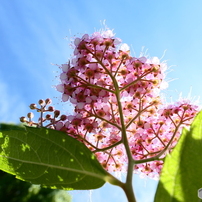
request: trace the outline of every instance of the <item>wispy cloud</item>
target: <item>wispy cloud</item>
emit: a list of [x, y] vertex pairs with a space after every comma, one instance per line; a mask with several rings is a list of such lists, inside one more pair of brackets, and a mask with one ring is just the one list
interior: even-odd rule
[[18, 94], [14, 92], [12, 92], [11, 85], [9, 88], [9, 85], [5, 83], [1, 78], [0, 81], [0, 122], [6, 122], [19, 123], [19, 117], [24, 114], [26, 113], [27, 108], [26, 104]]

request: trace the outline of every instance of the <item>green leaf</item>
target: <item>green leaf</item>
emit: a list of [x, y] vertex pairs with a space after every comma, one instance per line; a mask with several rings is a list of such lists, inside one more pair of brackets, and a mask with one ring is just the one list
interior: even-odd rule
[[157, 190], [155, 197], [155, 202], [173, 202], [177, 201], [182, 202], [199, 201], [198, 194], [198, 189], [202, 188], [202, 111], [196, 117], [193, 122], [191, 126], [190, 130], [183, 129], [181, 137], [177, 145], [173, 150], [171, 154], [166, 157], [163, 169], [161, 175]]
[[11, 175], [0, 170], [0, 201], [3, 202], [7, 202], [5, 201], [12, 202], [68, 202], [72, 201], [71, 198], [70, 194], [65, 190], [52, 189], [44, 188], [40, 187], [40, 185], [33, 185], [27, 182], [22, 181], [15, 178], [15, 176]]
[[25, 126], [23, 125], [8, 124], [4, 123], [0, 123], [0, 131], [13, 130], [17, 129], [18, 130], [25, 130]]
[[76, 189], [84, 190], [89, 189], [95, 189], [103, 186], [106, 180], [108, 181], [112, 176], [104, 170], [97, 160], [92, 152], [82, 143], [62, 132], [45, 128], [22, 127], [3, 124], [4, 125], [0, 125], [0, 169], [14, 175], [19, 179], [30, 182], [34, 184], [40, 184], [44, 187], [56, 189], [63, 189], [67, 190]]

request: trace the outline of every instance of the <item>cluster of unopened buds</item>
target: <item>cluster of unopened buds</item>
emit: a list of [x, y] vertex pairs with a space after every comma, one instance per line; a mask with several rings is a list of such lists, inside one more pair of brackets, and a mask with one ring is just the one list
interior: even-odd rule
[[[115, 37], [111, 29], [106, 31], [96, 32], [90, 36], [86, 34], [81, 38], [76, 38], [74, 42], [74, 56], [69, 63], [61, 65], [62, 72], [60, 76], [61, 82], [56, 89], [62, 93], [62, 99], [64, 102], [69, 101], [75, 106], [74, 114], [62, 117], [56, 121], [57, 115], [52, 118], [48, 114], [44, 119], [40, 117], [41, 127], [44, 120], [51, 121], [46, 127], [53, 127], [54, 129], [63, 131], [82, 142], [95, 154], [98, 160], [107, 171], [127, 171], [128, 151], [129, 149], [135, 163], [134, 171], [138, 173], [140, 172], [152, 177], [158, 176], [161, 170], [163, 163], [162, 159], [171, 151], [176, 144], [179, 138], [183, 127], [188, 126], [198, 111], [198, 107], [184, 101], [164, 107], [160, 97], [160, 91], [168, 86], [164, 79], [165, 79], [166, 64], [160, 62], [157, 57], [149, 59], [145, 57], [138, 58], [130, 56], [129, 47], [125, 44], [120, 45], [121, 40]], [[50, 109], [45, 110], [48, 100], [41, 104], [41, 109], [32, 104], [30, 108], [36, 109], [41, 113], [50, 111]], [[30, 124], [30, 120], [26, 121], [22, 120]], [[56, 110], [53, 114], [57, 114]]]
[[56, 129], [57, 122], [64, 121], [68, 118], [67, 117], [66, 115], [60, 115], [60, 111], [59, 110], [55, 110], [53, 106], [47, 106], [51, 104], [52, 100], [48, 98], [45, 100], [40, 99], [38, 102], [39, 107], [35, 104], [30, 104], [30, 106], [29, 106], [31, 110], [35, 110], [40, 113], [40, 117], [39, 117], [37, 122], [36, 122], [32, 119], [34, 118], [34, 114], [33, 112], [29, 112], [27, 115], [27, 117], [20, 117], [20, 121], [23, 123], [25, 123], [30, 126], [40, 127], [44, 127], [54, 129]]

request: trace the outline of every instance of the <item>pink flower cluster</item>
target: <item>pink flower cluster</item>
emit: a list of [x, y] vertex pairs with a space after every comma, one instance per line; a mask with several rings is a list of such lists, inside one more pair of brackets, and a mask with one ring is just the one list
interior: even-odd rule
[[55, 122], [54, 127], [58, 130], [64, 131], [69, 135], [84, 143], [96, 156], [105, 169], [109, 171], [126, 171], [128, 162], [127, 153], [124, 144], [128, 144], [135, 163], [134, 171], [143, 173], [151, 177], [155, 177], [160, 173], [163, 163], [160, 159], [165, 157], [166, 153], [171, 151], [179, 138], [182, 127], [189, 124], [198, 111], [197, 107], [187, 102], [181, 102], [165, 107], [160, 98], [160, 91], [167, 86], [165, 79], [166, 64], [160, 62], [158, 58], [153, 58], [149, 59], [145, 57], [136, 58], [131, 56], [129, 48], [126, 44], [121, 44], [121, 40], [115, 37], [111, 30], [108, 30], [94, 33], [90, 36], [86, 34], [81, 38], [76, 38], [74, 42], [74, 56], [69, 63], [61, 65], [62, 72], [60, 76], [61, 82], [56, 89], [62, 93], [62, 99], [64, 102], [69, 100], [75, 107], [74, 115], [67, 116], [66, 119]]
[[[119, 38], [115, 38], [111, 30], [100, 32], [96, 32], [90, 36], [86, 34], [81, 38], [76, 38], [74, 42], [75, 47], [74, 52], [74, 56], [70, 62], [61, 66], [62, 72], [60, 76], [61, 84], [57, 86], [57, 90], [63, 93], [62, 100], [65, 101], [69, 100], [75, 107], [75, 114], [68, 117], [66, 121], [57, 122], [56, 129], [61, 130], [81, 141], [94, 152], [100, 162], [106, 170], [113, 171], [123, 171], [127, 170], [127, 157], [124, 145], [124, 134], [127, 138], [128, 142], [133, 157], [136, 163], [135, 172], [142, 172], [152, 177], [159, 174], [162, 167], [163, 161], [159, 160], [153, 161], [149, 161], [149, 159], [158, 155], [161, 158], [165, 157], [165, 154], [171, 151], [179, 138], [182, 127], [188, 125], [197, 112], [197, 107], [185, 102], [178, 103], [165, 107], [162, 106], [160, 95], [160, 90], [167, 86], [164, 80], [165, 76], [166, 64], [160, 62], [158, 58], [149, 59], [145, 57], [138, 58], [130, 56], [129, 47], [125, 44], [120, 45], [121, 41]], [[144, 161], [146, 158], [148, 162]]]

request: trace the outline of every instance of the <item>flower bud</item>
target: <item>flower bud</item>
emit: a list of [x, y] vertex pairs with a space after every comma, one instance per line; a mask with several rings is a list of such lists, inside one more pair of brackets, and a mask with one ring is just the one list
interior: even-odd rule
[[41, 104], [41, 106], [45, 104], [45, 101], [42, 99], [41, 98], [38, 102], [40, 106]]
[[27, 122], [27, 121], [26, 117], [22, 116], [24, 117], [20, 117], [20, 120], [22, 123]]
[[63, 121], [65, 121], [67, 118], [67, 116], [65, 115], [61, 115], [60, 119]]
[[48, 115], [47, 113], [46, 118], [48, 120], [52, 119], [52, 117], [49, 113]]
[[55, 110], [54, 113], [55, 117], [58, 117], [60, 115], [60, 111], [59, 110]]
[[49, 98], [48, 97], [45, 101], [46, 104], [48, 105], [52, 103], [52, 100]]
[[30, 109], [36, 109], [37, 108], [36, 104], [30, 104], [29, 108], [30, 106]]
[[53, 112], [54, 111], [54, 107], [53, 106], [49, 106], [47, 110], [48, 111]]
[[34, 114], [31, 112], [27, 114], [27, 117], [31, 119], [34, 117]]

